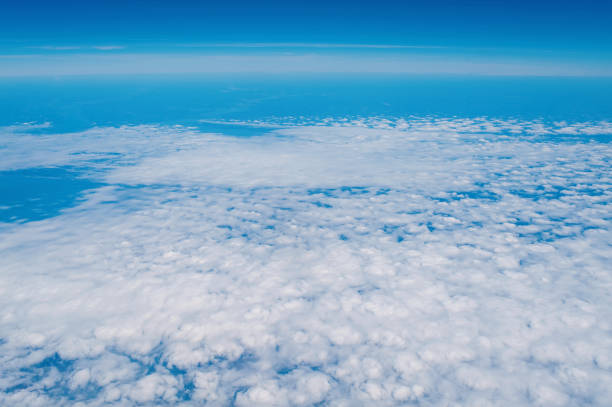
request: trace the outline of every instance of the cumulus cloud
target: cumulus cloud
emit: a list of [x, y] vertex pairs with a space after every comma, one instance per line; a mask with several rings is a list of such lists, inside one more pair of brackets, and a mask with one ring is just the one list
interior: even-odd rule
[[[505, 121], [490, 119], [362, 119], [280, 122], [266, 135], [246, 139], [199, 132], [196, 128], [151, 126], [96, 128], [80, 133], [29, 135], [10, 127], [2, 130], [4, 171], [32, 167], [73, 166], [106, 185], [87, 192], [83, 202], [53, 218], [22, 224], [3, 224], [0, 229], [0, 405], [202, 405], [310, 405], [483, 404], [524, 405], [610, 404], [612, 400], [612, 328], [609, 323], [610, 247], [611, 145], [589, 139], [588, 135], [610, 132], [608, 123], [558, 123]], [[569, 138], [546, 137], [565, 133]]]

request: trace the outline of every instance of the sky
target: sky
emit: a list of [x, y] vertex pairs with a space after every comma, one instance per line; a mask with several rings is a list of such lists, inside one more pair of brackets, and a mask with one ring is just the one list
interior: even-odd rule
[[607, 76], [612, 74], [612, 30], [609, 23], [612, 3], [606, 0], [574, 2], [566, 1], [460, 1], [443, 0], [423, 2], [365, 1], [306, 2], [262, 1], [197, 2], [193, 1], [76, 2], [63, 0], [55, 2], [24, 1], [5, 3], [0, 20], [0, 76], [117, 73], [166, 73], [243, 71], [248, 72], [378, 72], [486, 74]]
[[0, 407], [256, 406], [612, 406], [612, 171], [612, 35], [610, 2], [432, 1], [290, 1], [194, 2], [178, 1], [0, 1], [0, 232]]

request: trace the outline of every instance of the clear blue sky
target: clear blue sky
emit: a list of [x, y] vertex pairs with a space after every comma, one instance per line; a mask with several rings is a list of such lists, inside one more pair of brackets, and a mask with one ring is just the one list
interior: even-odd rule
[[[612, 65], [612, 0], [553, 1], [445, 0], [419, 1], [224, 1], [214, 2], [142, 0], [132, 1], [3, 1], [0, 23], [0, 74], [36, 63], [40, 66], [47, 64], [82, 66], [75, 55], [94, 54], [93, 63], [136, 68], [135, 55], [140, 55], [143, 68], [147, 60], [160, 66], [160, 55], [197, 56], [223, 54], [246, 56], [263, 54], [277, 57], [289, 53], [337, 59], [312, 62], [313, 66], [352, 64], [355, 56], [399, 60], [405, 65], [417, 59], [424, 69], [433, 61], [440, 66], [447, 60], [458, 66], [457, 71], [469, 71], [474, 63], [482, 67], [503, 65], [506, 72], [521, 63], [543, 70], [563, 63], [575, 70], [606, 72]], [[349, 48], [346, 44], [409, 46], [414, 48]], [[121, 55], [122, 63], [112, 59], [108, 54]], [[55, 61], [34, 58], [51, 54]], [[350, 61], [338, 62], [338, 56], [349, 57]], [[193, 64], [203, 64], [202, 60], [194, 60]], [[286, 64], [307, 64], [294, 61]], [[283, 65], [278, 59], [272, 63]]]

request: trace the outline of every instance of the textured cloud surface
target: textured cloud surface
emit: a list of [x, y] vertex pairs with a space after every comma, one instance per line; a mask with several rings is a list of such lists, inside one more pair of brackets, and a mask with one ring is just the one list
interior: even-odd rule
[[340, 120], [282, 123], [267, 135], [249, 138], [202, 133], [193, 128], [152, 126], [97, 128], [75, 134], [28, 134], [28, 126], [2, 129], [2, 172], [40, 166], [80, 168], [83, 175], [105, 185], [86, 192], [81, 203], [58, 216], [35, 222], [0, 224], [0, 405], [74, 405], [278, 405], [608, 405], [612, 404], [612, 320], [611, 145], [588, 137], [612, 134], [611, 123], [550, 123], [481, 119]]

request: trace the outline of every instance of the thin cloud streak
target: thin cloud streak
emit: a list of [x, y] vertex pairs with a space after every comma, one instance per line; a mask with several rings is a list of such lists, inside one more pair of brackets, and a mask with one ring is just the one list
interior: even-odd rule
[[208, 48], [321, 48], [344, 49], [444, 49], [449, 47], [442, 46], [422, 45], [377, 44], [359, 44], [337, 43], [302, 43], [278, 42], [276, 43], [193, 43], [177, 44], [181, 47]]
[[78, 50], [83, 48], [80, 46], [53, 46], [48, 45], [44, 46], [32, 46], [27, 48], [35, 49], [50, 50], [57, 51]]
[[105, 45], [83, 46], [72, 45], [68, 46], [61, 46], [46, 45], [42, 46], [31, 46], [26, 48], [33, 49], [38, 49], [52, 51], [62, 51], [85, 50], [98, 50], [105, 51], [125, 49], [125, 46], [115, 45]]
[[117, 50], [126, 48], [124, 46], [112, 45], [107, 45], [105, 46], [93, 46], [92, 48], [99, 50], [107, 51], [112, 50]]
[[446, 74], [500, 76], [612, 76], [612, 68], [609, 64], [581, 65], [565, 62], [546, 61], [533, 59], [526, 60], [491, 58], [462, 58], [449, 56], [397, 55], [376, 55], [378, 56], [305, 54], [283, 55], [276, 54], [260, 55], [239, 55], [163, 54], [137, 54], [133, 53], [111, 54], [74, 53], [62, 55], [6, 55], [2, 57], [4, 63], [0, 67], [0, 76], [9, 77], [26, 76], [74, 75], [153, 74], [306, 74], [312, 73], [387, 74]]

